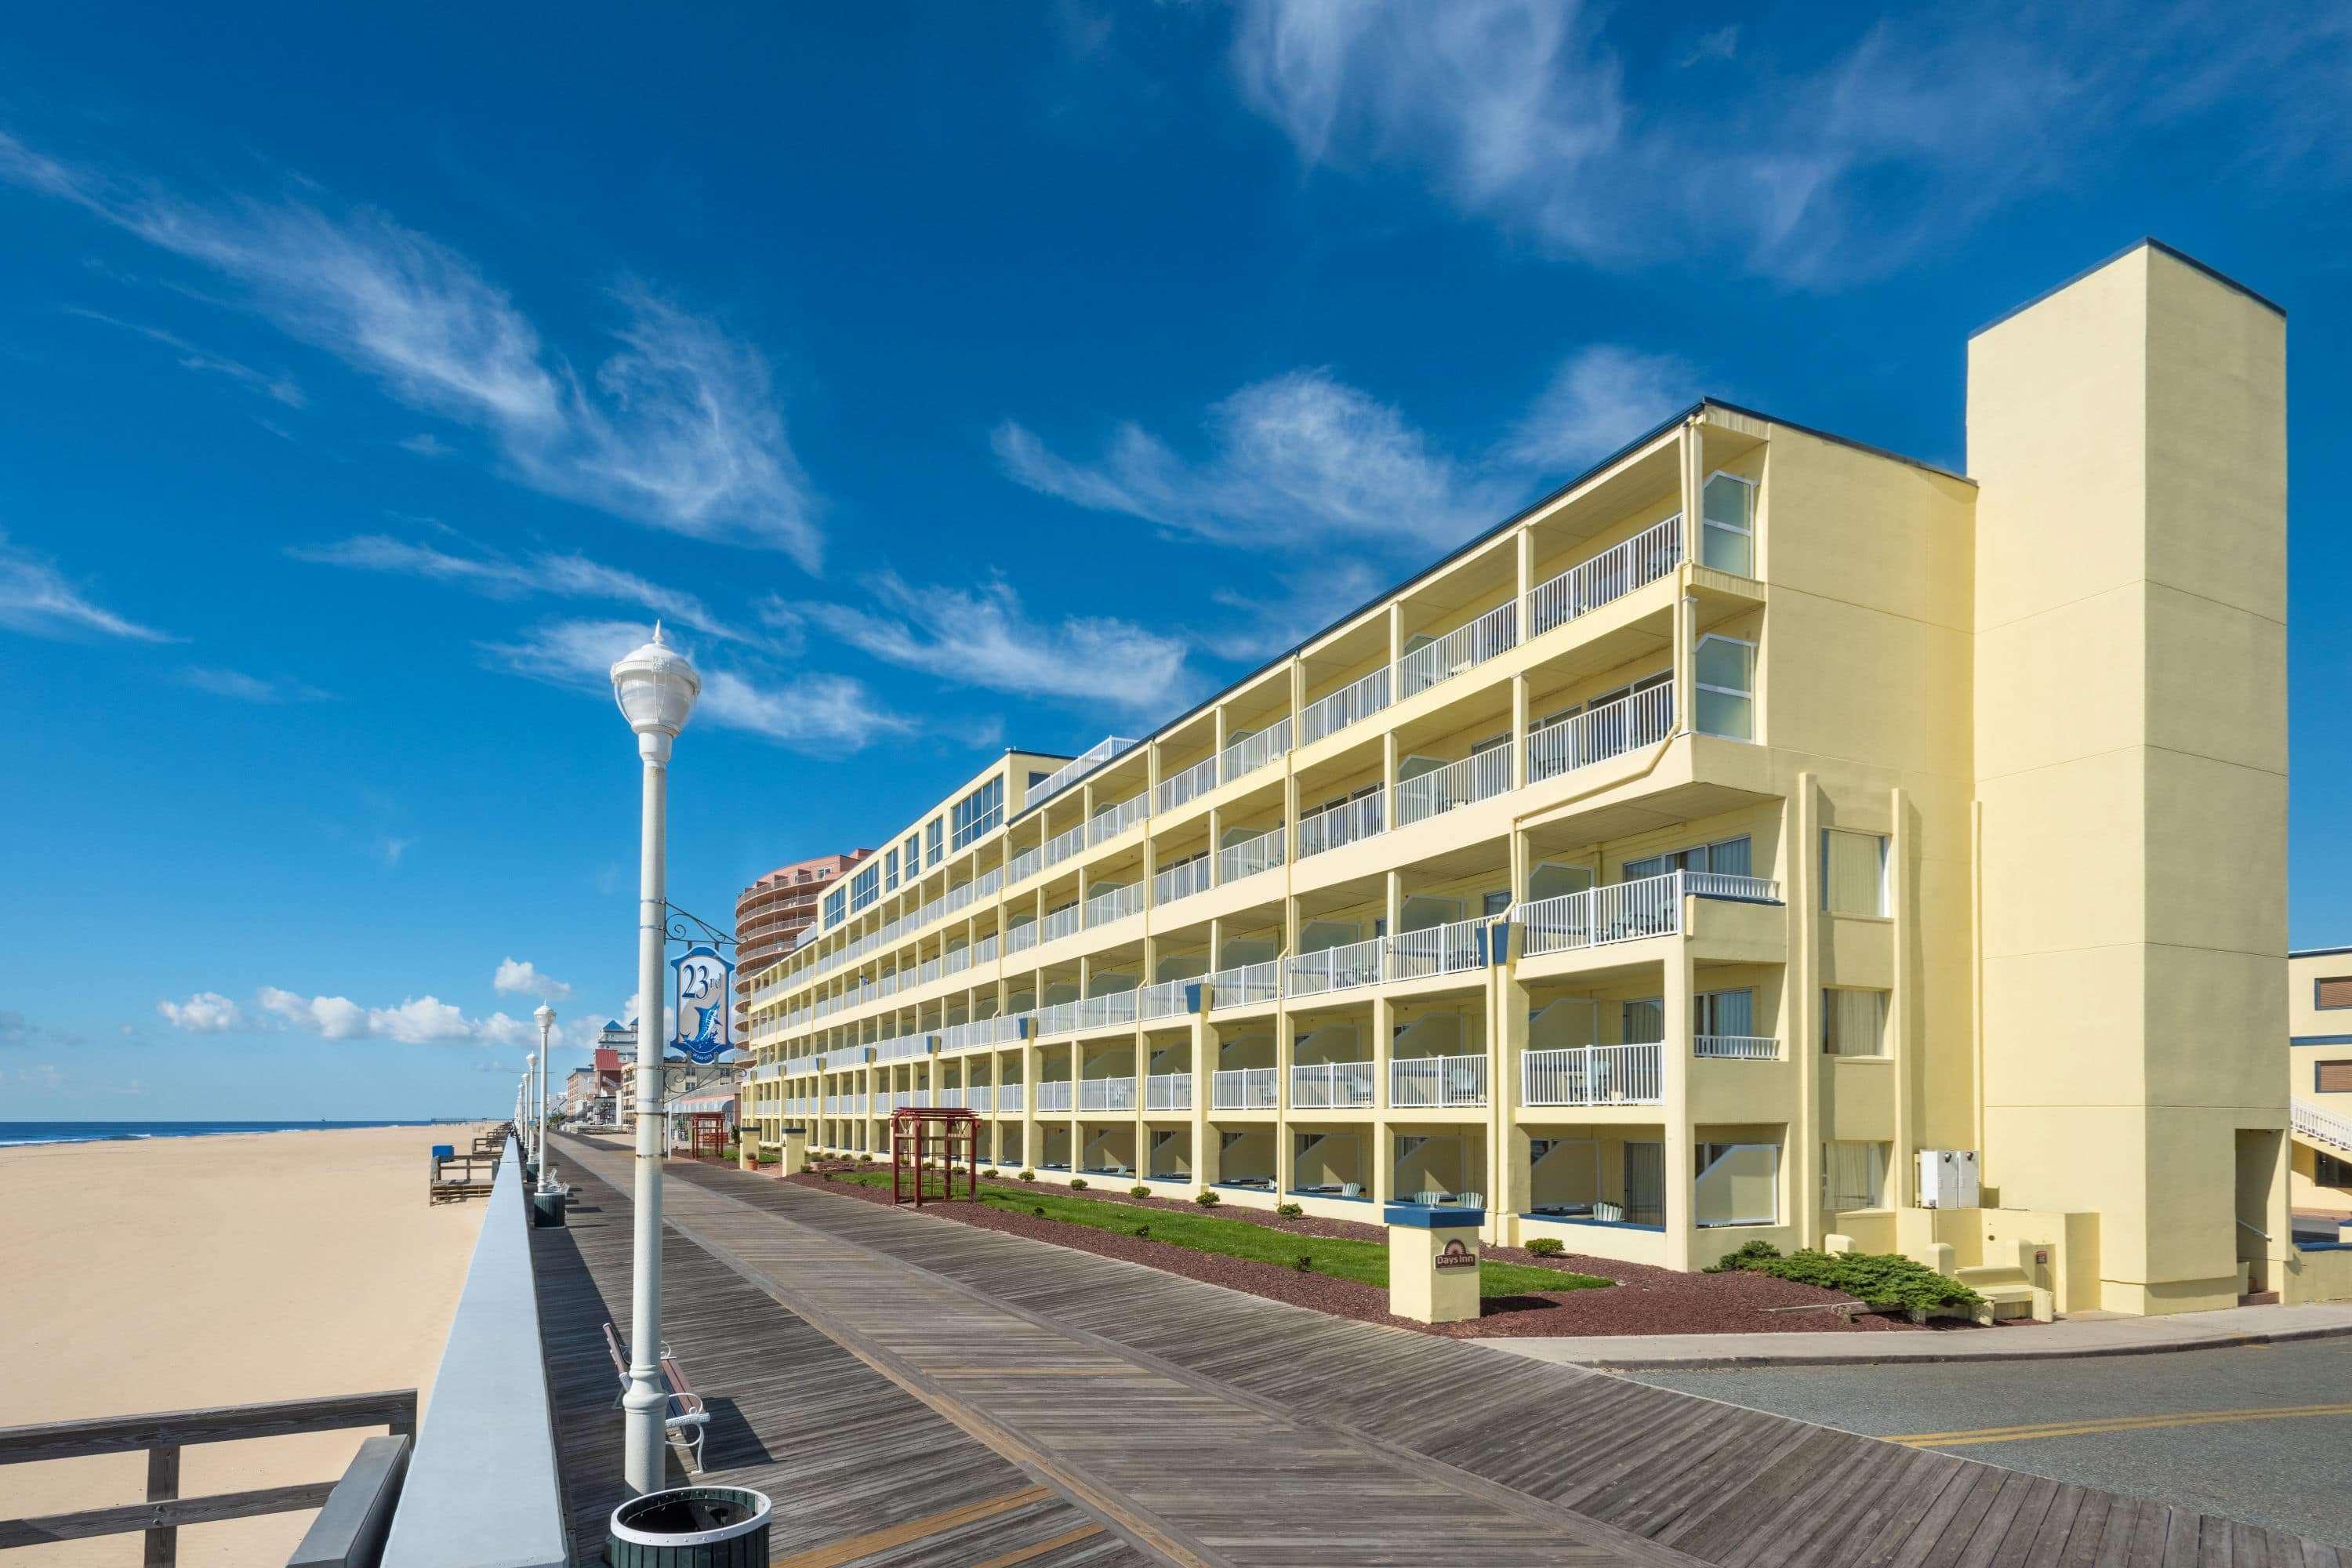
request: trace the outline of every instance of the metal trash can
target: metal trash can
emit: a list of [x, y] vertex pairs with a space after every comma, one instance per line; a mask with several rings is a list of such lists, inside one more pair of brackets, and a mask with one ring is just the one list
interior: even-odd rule
[[559, 1187], [535, 1190], [532, 1194], [533, 1224], [535, 1227], [562, 1228], [565, 1226], [566, 1191]]
[[766, 1494], [742, 1488], [690, 1487], [646, 1494], [619, 1505], [609, 1522], [605, 1558], [611, 1568], [765, 1568], [769, 1562], [771, 1502]]
[[535, 1187], [539, 1180], [539, 1163], [535, 1160], [526, 1159], [523, 1163], [523, 1173], [527, 1184]]

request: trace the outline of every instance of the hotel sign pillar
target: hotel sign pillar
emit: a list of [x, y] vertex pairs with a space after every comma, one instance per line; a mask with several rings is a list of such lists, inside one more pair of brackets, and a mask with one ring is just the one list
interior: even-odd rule
[[625, 1394], [625, 1476], [628, 1491], [638, 1496], [665, 1489], [667, 1395], [659, 1367], [663, 1110], [661, 1062], [665, 1048], [666, 820], [667, 772], [674, 740], [685, 725], [699, 690], [699, 679], [685, 658], [665, 643], [657, 622], [652, 640], [613, 665], [611, 675], [617, 702], [637, 737], [641, 768], [641, 854], [638, 950], [639, 1013], [635, 1062], [636, 1114], [634, 1172], [634, 1241], [629, 1380]]
[[1436, 1323], [1475, 1319], [1480, 1315], [1480, 1230], [1486, 1217], [1484, 1209], [1423, 1207], [1418, 1205], [1389, 1204], [1383, 1213], [1389, 1238], [1390, 1311], [1395, 1316], [1421, 1322]]

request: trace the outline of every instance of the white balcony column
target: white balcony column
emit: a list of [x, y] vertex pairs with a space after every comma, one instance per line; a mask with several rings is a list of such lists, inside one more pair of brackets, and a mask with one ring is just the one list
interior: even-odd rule
[[1399, 934], [1402, 900], [1402, 872], [1391, 868], [1384, 875], [1384, 921], [1381, 934], [1392, 939]]
[[1688, 1097], [1688, 1066], [1691, 1058], [1695, 984], [1694, 965], [1685, 921], [1683, 931], [1672, 937], [1663, 966], [1663, 1040], [1661, 1058], [1665, 1268], [1685, 1272], [1691, 1268], [1694, 1238], [1695, 1152]]
[[[1387, 659], [1391, 668], [1402, 657], [1403, 637], [1402, 624], [1403, 605], [1402, 598], [1391, 601], [1387, 609], [1388, 650]], [[1392, 686], [1391, 698], [1395, 695]]]
[[[1283, 801], [1283, 820], [1285, 834], [1286, 867], [1295, 864], [1297, 858], [1300, 810], [1300, 782], [1296, 773], [1289, 770], [1286, 758]], [[1286, 869], [1286, 886], [1289, 879], [1289, 872]]]
[[1522, 1019], [1517, 1044], [1524, 1045], [1524, 994], [1505, 967], [1489, 963], [1482, 996], [1486, 1004], [1485, 1049], [1486, 1059], [1485, 1169], [1482, 1191], [1486, 1196], [1485, 1235], [1489, 1241], [1503, 1246], [1514, 1240], [1515, 1215], [1527, 1206], [1514, 1191], [1514, 1177], [1525, 1167], [1512, 1110], [1515, 1101], [1510, 1078], [1517, 1073], [1517, 1052], [1503, 1014], [1507, 1005], [1517, 1001]]
[[1376, 992], [1371, 999], [1370, 1035], [1370, 1044], [1374, 1091], [1374, 1106], [1381, 1110], [1392, 1110], [1391, 1066], [1393, 1059], [1392, 1044], [1395, 1031], [1394, 1006], [1383, 993]]
[[[1213, 916], [1208, 922], [1209, 952], [1207, 969], [1212, 973], [1222, 967], [1223, 943], [1222, 940], [1223, 920]], [[1204, 1011], [1208, 1004], [1208, 988], [1204, 983], [1202, 1005]]]
[[[1801, 772], [1785, 810], [1781, 874], [1786, 895], [1790, 961], [1785, 971], [1782, 1031], [1799, 1074], [1799, 1122], [1788, 1142], [1795, 1146], [1783, 1152], [1795, 1183], [1792, 1217], [1801, 1247], [1820, 1248], [1826, 1228], [1822, 1208], [1820, 1132], [1822, 1125], [1821, 986], [1820, 801], [1817, 774]], [[1908, 1158], [1899, 1144], [1894, 1151], [1898, 1164]]]
[[1397, 794], [1399, 750], [1397, 733], [1392, 727], [1382, 734], [1382, 830], [1392, 830], [1397, 825]]
[[1193, 1171], [1196, 1184], [1205, 1188], [1222, 1180], [1220, 1137], [1211, 1130], [1209, 1111], [1213, 1094], [1213, 1080], [1221, 1049], [1219, 1032], [1206, 1018], [1206, 989], [1204, 985], [1202, 1009], [1192, 1016], [1190, 1030], [1192, 1046], [1193, 1094], [1190, 1121], [1192, 1130]]
[[1510, 787], [1516, 791], [1528, 784], [1529, 717], [1529, 679], [1524, 672], [1514, 677], [1511, 683], [1512, 704], [1510, 731], [1512, 738]]
[[[1213, 737], [1212, 756], [1221, 759], [1228, 744], [1229, 723], [1227, 708], [1221, 703], [1213, 711]], [[1217, 771], [1221, 775], [1223, 770], [1221, 764]]]
[[1515, 537], [1516, 576], [1515, 616], [1520, 641], [1525, 642], [1530, 635], [1530, 624], [1528, 617], [1528, 599], [1536, 584], [1534, 571], [1534, 536], [1531, 529], [1522, 527]]
[[1219, 805], [1212, 805], [1207, 816], [1208, 849], [1211, 883], [1214, 885], [1222, 881], [1218, 875], [1221, 860], [1223, 808]]
[[[1909, 853], [1913, 840], [1906, 792], [1899, 787], [1889, 792], [1890, 828], [1887, 910], [1892, 921], [1892, 969], [1886, 1047], [1891, 1054], [1894, 1101], [1891, 1171], [1887, 1172], [1887, 1201], [1897, 1209], [1913, 1206], [1917, 1162], [1909, 1153], [1917, 1138], [1913, 1105], [1912, 1013], [1917, 1005], [1914, 967], [1907, 957], [1916, 926], [1912, 918], [1914, 889], [1909, 868]], [[1819, 1137], [1808, 1137], [1808, 1143], [1818, 1148]], [[1819, 1193], [1818, 1183], [1809, 1191]]]
[[1696, 599], [1685, 593], [1675, 600], [1673, 624], [1673, 721], [1670, 733], [1685, 734], [1692, 732], [1693, 667], [1695, 653]]
[[1289, 1195], [1296, 1184], [1296, 1147], [1288, 1110], [1288, 1083], [1291, 1063], [1291, 1053], [1286, 1041], [1278, 1040], [1276, 1053], [1277, 1109], [1274, 1129], [1275, 1149], [1275, 1196], [1277, 1203], [1291, 1201]]
[[1494, 1079], [1489, 1083], [1489, 1102], [1495, 1109], [1494, 1120], [1501, 1133], [1496, 1142], [1504, 1146], [1500, 1173], [1493, 1188], [1494, 1205], [1513, 1216], [1526, 1213], [1532, 1203], [1530, 1138], [1518, 1115], [1523, 1091], [1523, 1073], [1532, 1002], [1528, 988], [1518, 981], [1515, 961], [1494, 969], [1497, 1042]]
[[1284, 936], [1282, 952], [1284, 956], [1294, 956], [1297, 955], [1300, 938], [1300, 921], [1299, 901], [1296, 896], [1289, 896], [1284, 900]]

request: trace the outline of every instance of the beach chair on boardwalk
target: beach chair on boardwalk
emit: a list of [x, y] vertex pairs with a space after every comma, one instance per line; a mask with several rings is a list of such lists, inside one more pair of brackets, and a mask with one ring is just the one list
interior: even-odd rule
[[[693, 1387], [683, 1367], [666, 1344], [661, 1349], [659, 1363], [667, 1394], [664, 1426], [667, 1436], [689, 1475], [702, 1472], [702, 1450], [709, 1415], [705, 1401]], [[602, 1329], [621, 1385], [614, 1405], [619, 1408], [630, 1384], [628, 1354], [609, 1321]]]

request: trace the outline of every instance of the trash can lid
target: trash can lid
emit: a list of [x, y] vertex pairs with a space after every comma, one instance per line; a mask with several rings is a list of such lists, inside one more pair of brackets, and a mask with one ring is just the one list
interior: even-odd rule
[[609, 1528], [612, 1537], [625, 1543], [673, 1547], [715, 1544], [749, 1536], [766, 1524], [772, 1506], [767, 1495], [746, 1488], [690, 1487], [646, 1494], [621, 1504], [612, 1514]]

